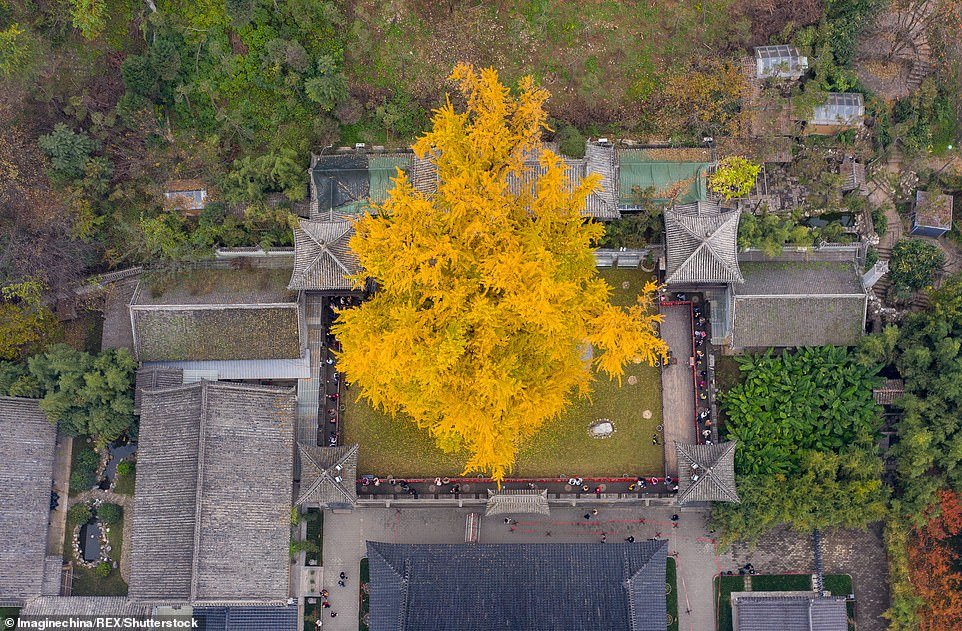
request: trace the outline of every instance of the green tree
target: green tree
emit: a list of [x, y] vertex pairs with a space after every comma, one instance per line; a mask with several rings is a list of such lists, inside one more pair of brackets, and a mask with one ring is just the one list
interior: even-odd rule
[[35, 279], [0, 287], [0, 359], [18, 359], [38, 351], [57, 337], [60, 325], [51, 310], [42, 303], [43, 284]]
[[761, 166], [742, 157], [736, 156], [731, 156], [721, 160], [715, 172], [708, 176], [708, 185], [710, 190], [728, 200], [744, 197], [750, 193], [761, 170]]
[[239, 203], [261, 201], [270, 192], [281, 192], [292, 201], [301, 201], [307, 197], [306, 167], [293, 150], [283, 150], [278, 152], [273, 152], [256, 157], [248, 156], [234, 161], [232, 169], [225, 180], [224, 194], [228, 200]]
[[90, 508], [86, 503], [79, 502], [71, 506], [68, 512], [68, 517], [72, 522], [82, 524], [89, 522], [92, 518], [93, 514]]
[[900, 337], [900, 331], [896, 325], [886, 325], [879, 334], [863, 336], [860, 340], [856, 353], [857, 361], [864, 366], [884, 366], [894, 362], [897, 354], [897, 347]]
[[71, 8], [71, 18], [74, 26], [79, 29], [84, 37], [89, 40], [98, 38], [104, 31], [107, 25], [107, 6], [105, 0], [69, 0]]
[[98, 147], [98, 143], [92, 139], [84, 132], [75, 132], [63, 123], [57, 123], [50, 134], [41, 136], [38, 142], [40, 147], [51, 161], [51, 174], [55, 177], [65, 181], [80, 180], [84, 175], [84, 170], [92, 152]]
[[71, 464], [70, 487], [76, 490], [84, 490], [92, 488], [97, 482], [96, 474], [100, 463], [100, 456], [96, 451], [85, 444], [76, 454]]
[[938, 246], [920, 239], [902, 239], [895, 244], [891, 254], [889, 277], [896, 286], [904, 289], [917, 290], [930, 286], [933, 280], [933, 275], [943, 267], [945, 260], [944, 252]]
[[141, 55], [128, 55], [121, 64], [121, 77], [124, 83], [126, 90], [138, 96], [151, 98], [155, 93], [157, 85], [157, 77], [148, 57]]
[[19, 74], [32, 64], [35, 54], [35, 44], [30, 32], [19, 23], [12, 23], [0, 31], [0, 77], [11, 77]]
[[113, 503], [104, 503], [97, 508], [97, 518], [106, 525], [113, 525], [119, 523], [123, 516], [123, 510], [120, 505]]
[[335, 61], [330, 55], [323, 55], [315, 60], [314, 74], [306, 80], [304, 85], [306, 94], [311, 100], [320, 105], [321, 109], [326, 112], [332, 111], [337, 104], [346, 94], [346, 82]]
[[866, 366], [856, 360], [852, 353], [836, 347], [813, 347], [779, 355], [748, 356], [739, 360], [741, 381], [721, 398], [726, 417], [725, 438], [739, 442], [736, 454], [737, 481], [742, 504], [714, 506], [713, 523], [723, 531], [725, 542], [756, 537], [771, 528], [783, 523], [803, 532], [832, 525], [859, 527], [885, 516], [886, 495], [881, 478], [882, 465], [874, 446], [880, 422], [880, 409], [872, 399], [872, 388], [877, 382], [877, 365]]
[[51, 421], [58, 424], [71, 436], [91, 436], [99, 447], [114, 440], [134, 426], [132, 389], [137, 363], [126, 349], [108, 350], [94, 356], [74, 349], [64, 344], [58, 344], [51, 347], [43, 354], [31, 357], [28, 361], [29, 371], [41, 385], [45, 393], [40, 405]]
[[104, 578], [108, 577], [110, 575], [112, 568], [109, 562], [104, 561], [99, 563], [95, 568], [95, 572], [99, 577]]
[[562, 155], [570, 156], [576, 158], [583, 158], [586, 150], [585, 143], [585, 138], [577, 128], [569, 124], [563, 123], [558, 126], [555, 138]]

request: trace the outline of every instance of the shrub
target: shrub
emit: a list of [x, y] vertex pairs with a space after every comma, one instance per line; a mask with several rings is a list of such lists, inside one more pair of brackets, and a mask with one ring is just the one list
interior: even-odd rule
[[871, 217], [876, 234], [880, 237], [884, 236], [887, 232], [888, 228], [888, 220], [887, 216], [882, 208], [874, 208], [871, 213]]
[[99, 577], [104, 578], [108, 577], [110, 575], [112, 568], [109, 562], [102, 562], [97, 565], [95, 572]]
[[578, 129], [571, 125], [567, 124], [560, 124], [555, 138], [558, 144], [560, 152], [565, 155], [576, 158], [580, 158], [584, 157], [585, 151], [585, 138]]
[[938, 246], [919, 239], [908, 239], [897, 242], [893, 249], [890, 264], [890, 278], [896, 286], [903, 289], [918, 290], [931, 285], [934, 273], [944, 265], [945, 259], [944, 253]]
[[71, 521], [82, 524], [89, 522], [93, 515], [89, 507], [84, 503], [77, 503], [68, 509], [68, 517]]
[[120, 477], [127, 477], [134, 474], [135, 468], [133, 463], [127, 460], [120, 462], [117, 466], [117, 475]]
[[96, 483], [96, 472], [100, 462], [99, 456], [94, 450], [87, 446], [85, 446], [77, 455], [73, 462], [70, 483], [71, 488], [82, 490], [90, 488]]
[[744, 158], [736, 156], [731, 156], [720, 161], [717, 170], [708, 177], [708, 185], [711, 190], [727, 200], [743, 197], [750, 193], [761, 170], [761, 166]]
[[123, 514], [123, 510], [121, 506], [113, 503], [106, 503], [97, 508], [97, 516], [103, 524], [110, 525], [116, 524], [121, 521]]
[[38, 141], [40, 147], [50, 160], [51, 166], [51, 173], [54, 177], [64, 180], [74, 180], [81, 179], [85, 173], [85, 167], [90, 157], [90, 153], [97, 148], [97, 143], [84, 132], [75, 132], [62, 123], [58, 123], [50, 134], [41, 136]]

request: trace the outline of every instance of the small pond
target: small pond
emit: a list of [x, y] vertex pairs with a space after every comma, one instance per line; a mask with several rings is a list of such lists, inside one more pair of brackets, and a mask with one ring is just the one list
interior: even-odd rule
[[124, 459], [135, 453], [137, 448], [137, 443], [129, 441], [126, 437], [122, 437], [108, 446], [108, 459], [103, 479], [101, 482], [101, 488], [109, 488], [115, 478], [118, 464]]
[[800, 224], [815, 228], [820, 228], [824, 227], [830, 223], [836, 222], [847, 228], [855, 225], [855, 215], [851, 213], [827, 213], [820, 216], [804, 218]]
[[79, 544], [84, 562], [98, 562], [101, 557], [101, 523], [95, 519], [81, 526], [79, 533]]

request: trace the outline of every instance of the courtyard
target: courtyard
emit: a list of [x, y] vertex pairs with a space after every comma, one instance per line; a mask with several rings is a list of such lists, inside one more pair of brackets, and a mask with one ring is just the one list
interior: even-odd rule
[[[630, 362], [620, 385], [604, 376], [595, 377], [590, 399], [575, 400], [560, 418], [546, 422], [542, 429], [522, 446], [516, 465], [509, 475], [514, 478], [555, 478], [559, 476], [614, 477], [624, 475], [664, 475], [663, 445], [653, 443], [652, 435], [662, 436], [662, 392], [660, 368]], [[358, 473], [411, 478], [460, 475], [467, 455], [440, 451], [428, 434], [404, 418], [393, 419], [356, 399], [356, 391], [349, 390], [344, 397], [342, 444], [360, 444]], [[633, 304], [649, 275], [636, 268], [601, 269], [601, 274], [613, 288], [612, 303], [620, 305]], [[600, 419], [610, 419], [616, 431], [608, 438], [592, 438], [588, 431], [589, 425]]]

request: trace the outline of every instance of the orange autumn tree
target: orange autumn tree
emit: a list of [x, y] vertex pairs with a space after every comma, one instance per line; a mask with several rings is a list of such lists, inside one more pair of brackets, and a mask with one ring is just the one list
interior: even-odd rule
[[[592, 246], [604, 234], [602, 225], [584, 222], [580, 215], [587, 196], [599, 186], [599, 177], [590, 175], [571, 189], [559, 157], [548, 150], [541, 153], [540, 164], [545, 171], [527, 191], [511, 193], [509, 177], [523, 177], [523, 155], [537, 146], [547, 118], [543, 106], [548, 94], [526, 77], [515, 95], [501, 84], [495, 70], [459, 65], [452, 74], [467, 107], [460, 112], [449, 102], [433, 114], [432, 127], [414, 146], [415, 153], [437, 165], [437, 190], [430, 195], [419, 192], [400, 170], [388, 198], [376, 214], [358, 219], [351, 245], [368, 277], [376, 281], [377, 293], [359, 307], [340, 312], [334, 330], [342, 345], [338, 366], [373, 406], [428, 430], [441, 450], [468, 453], [464, 472], [485, 472], [500, 482], [513, 465], [520, 444], [565, 409], [575, 396], [588, 396], [594, 370], [619, 380], [627, 361], [653, 362], [665, 356], [668, 347], [656, 336], [659, 317], [651, 312], [654, 284], [648, 284], [637, 304], [624, 310], [609, 303], [610, 286], [597, 274]], [[587, 343], [595, 349], [593, 359], [587, 363], [582, 358]]]
[[943, 489], [939, 494], [939, 503], [936, 508], [937, 514], [930, 517], [926, 525], [917, 531], [915, 540], [908, 550], [911, 567], [911, 579], [918, 595], [925, 603], [919, 612], [920, 620], [919, 631], [938, 631], [948, 629], [962, 629], [962, 574], [956, 569], [960, 560], [960, 554], [952, 548], [950, 539], [962, 532], [962, 508], [957, 494]]

